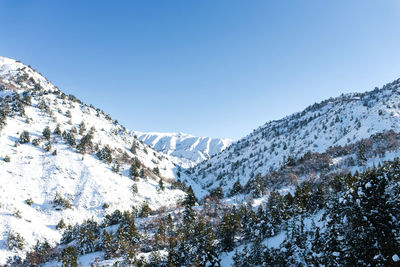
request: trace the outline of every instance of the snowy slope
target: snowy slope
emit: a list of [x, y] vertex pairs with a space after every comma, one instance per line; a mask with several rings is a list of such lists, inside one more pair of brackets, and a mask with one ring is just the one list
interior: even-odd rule
[[221, 185], [227, 192], [237, 179], [244, 185], [251, 178], [259, 174], [264, 175], [269, 171], [278, 169], [289, 157], [298, 158], [308, 152], [325, 152], [330, 146], [351, 144], [363, 138], [367, 138], [373, 134], [387, 131], [392, 129], [396, 132], [400, 132], [400, 79], [369, 92], [348, 94], [333, 98], [311, 106], [300, 112], [276, 121], [271, 121], [260, 127], [244, 138], [234, 143], [224, 151], [197, 165], [192, 170], [192, 177], [202, 184], [203, 188], [211, 189]]
[[[162, 207], [173, 207], [186, 195], [183, 191], [171, 188], [169, 184], [176, 176], [176, 166], [167, 155], [162, 154], [137, 141], [136, 155], [130, 151], [134, 139], [133, 134], [100, 110], [82, 103], [74, 97], [65, 95], [42, 76], [33, 69], [11, 59], [0, 57], [0, 110], [6, 113], [5, 123], [0, 132], [0, 264], [4, 264], [8, 256], [18, 253], [22, 255], [35, 244], [37, 240], [47, 240], [52, 243], [59, 241], [62, 233], [54, 228], [62, 217], [67, 224], [74, 224], [88, 218], [100, 219], [106, 214], [116, 209], [129, 210], [133, 207], [139, 207], [143, 202], [147, 202], [153, 210]], [[21, 251], [9, 251], [6, 244], [9, 231], [22, 235], [25, 240], [25, 249]], [[143, 174], [135, 183], [129, 176], [129, 168], [136, 157], [139, 161]], [[78, 153], [78, 144], [92, 131], [92, 148], [88, 148], [85, 154]], [[98, 158], [95, 152], [108, 145], [112, 153], [112, 162], [108, 163]], [[72, 209], [63, 209], [55, 205], [53, 201], [57, 193], [72, 204]], [[77, 145], [69, 145], [63, 134], [54, 134], [58, 123], [62, 132], [74, 135]], [[21, 144], [17, 142], [24, 129], [30, 133], [30, 142]], [[51, 128], [50, 149], [47, 141], [41, 134], [46, 125]], [[164, 179], [165, 191], [159, 190], [158, 181]], [[138, 191], [135, 195], [131, 189], [133, 184], [137, 185]], [[83, 120], [85, 127], [80, 134], [80, 125]], [[34, 204], [26, 205], [26, 199], [31, 199]], [[118, 164], [119, 171], [112, 171]], [[37, 146], [31, 143], [36, 138]]]
[[137, 136], [139, 140], [150, 146], [156, 150], [165, 154], [170, 155], [176, 158], [176, 162], [185, 168], [192, 167], [201, 162], [217, 154], [227, 148], [232, 142], [232, 140], [220, 138], [198, 137], [183, 133], [170, 133], [148, 132], [149, 133], [134, 132]]

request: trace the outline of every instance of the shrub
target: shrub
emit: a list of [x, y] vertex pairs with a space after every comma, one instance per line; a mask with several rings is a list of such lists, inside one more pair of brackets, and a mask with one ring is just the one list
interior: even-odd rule
[[44, 150], [47, 152], [49, 152], [51, 150], [52, 146], [51, 147], [51, 142], [47, 142], [44, 146]]
[[49, 126], [46, 126], [43, 131], [42, 133], [44, 138], [47, 140], [50, 140], [51, 134], [51, 132]]
[[136, 195], [138, 192], [138, 188], [136, 183], [134, 183], [131, 187], [131, 192], [134, 194], [132, 195]]
[[63, 219], [62, 218], [56, 226], [57, 231], [58, 230], [63, 229], [67, 226], [66, 225]]
[[157, 175], [160, 175], [160, 172], [158, 167], [154, 167], [156, 168], [153, 168], [153, 173]]
[[40, 139], [36, 138], [32, 140], [32, 144], [35, 146], [39, 146], [40, 144]]
[[25, 200], [25, 203], [30, 206], [34, 203], [32, 199], [33, 198], [29, 198]]
[[61, 135], [61, 131], [60, 124], [57, 124], [56, 129], [55, 127], [54, 134], [57, 135]]
[[24, 130], [21, 134], [18, 141], [21, 145], [22, 144], [29, 143], [30, 141], [30, 137], [29, 132]]
[[113, 172], [118, 174], [120, 171], [120, 165], [119, 164], [115, 164], [114, 166], [113, 164], [112, 170]]
[[104, 147], [96, 153], [97, 157], [101, 160], [105, 161], [107, 163], [111, 163], [112, 161], [112, 153], [110, 148], [108, 147], [110, 146], [106, 146]]
[[151, 211], [152, 211], [147, 202], [144, 202], [141, 207], [141, 208], [140, 212], [139, 217], [148, 217], [150, 215]]
[[61, 255], [59, 259], [62, 263], [62, 266], [69, 267], [78, 267], [76, 251], [74, 247], [68, 247], [63, 250]]
[[53, 202], [55, 205], [60, 207], [64, 209], [72, 209], [72, 205], [68, 199], [64, 198], [57, 192], [53, 201]]
[[11, 250], [16, 249], [21, 250], [24, 248], [24, 244], [25, 240], [24, 239], [19, 233], [15, 233], [11, 231], [10, 231], [8, 235], [7, 241], [7, 245], [10, 251]]
[[3, 160], [6, 162], [10, 162], [11, 160], [11, 159], [8, 155], [6, 156], [5, 156]]

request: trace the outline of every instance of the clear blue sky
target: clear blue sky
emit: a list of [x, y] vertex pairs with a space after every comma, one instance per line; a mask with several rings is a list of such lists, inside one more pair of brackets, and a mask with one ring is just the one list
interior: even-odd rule
[[205, 136], [240, 138], [266, 122], [298, 111], [315, 102], [347, 92], [369, 90], [400, 77], [400, 1], [348, 1], [255, 1], [214, 0], [206, 1], [52, 1], [5, 1], [0, 1], [0, 55], [15, 58], [34, 67], [65, 92], [73, 94], [87, 103], [101, 108], [129, 128], [142, 131], [179, 131]]

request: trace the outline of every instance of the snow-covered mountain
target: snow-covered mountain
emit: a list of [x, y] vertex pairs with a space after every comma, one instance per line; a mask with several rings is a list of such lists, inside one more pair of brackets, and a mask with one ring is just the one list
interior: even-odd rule
[[[101, 219], [104, 215], [117, 209], [124, 210], [139, 209], [143, 203], [147, 203], [151, 209], [174, 207], [185, 195], [183, 191], [171, 188], [171, 183], [176, 175], [176, 165], [169, 157], [136, 140], [133, 133], [99, 109], [85, 104], [73, 96], [65, 94], [32, 68], [12, 59], [0, 57], [0, 220], [0, 264], [4, 264], [7, 257], [17, 253], [21, 255], [39, 240], [47, 239], [51, 243], [59, 242], [61, 231], [55, 228], [62, 218], [66, 224], [79, 223], [88, 218]], [[10, 251], [7, 246], [10, 233], [21, 235], [24, 239], [24, 248], [19, 251]], [[161, 190], [159, 184], [161, 178], [166, 188]]]
[[137, 136], [138, 140], [142, 141], [156, 150], [165, 154], [170, 155], [176, 158], [176, 162], [185, 168], [192, 167], [201, 162], [208, 159], [224, 150], [232, 143], [231, 139], [205, 137], [197, 137], [189, 134], [181, 133], [170, 133], [148, 132], [149, 133], [134, 132]]
[[384, 86], [380, 89], [376, 88], [372, 91], [364, 93], [355, 93], [343, 95], [313, 105], [300, 112], [276, 121], [271, 121], [260, 127], [244, 138], [235, 142], [225, 150], [206, 161], [200, 163], [192, 169], [192, 176], [206, 189], [212, 189], [221, 186], [225, 191], [229, 191], [234, 183], [239, 180], [242, 185], [258, 174], [264, 175], [273, 170], [277, 170], [290, 158], [297, 159], [309, 152], [324, 152], [330, 147], [338, 145], [342, 146], [354, 143], [364, 138], [369, 138], [372, 134], [385, 132], [389, 130], [400, 131], [400, 79]]
[[[220, 186], [229, 193], [237, 182], [266, 186], [281, 184], [286, 186], [302, 176], [312, 181], [321, 173], [337, 173], [358, 170], [400, 156], [400, 79], [369, 92], [344, 95], [321, 102], [280, 120], [267, 123], [240, 140], [231, 144], [231, 140], [200, 137], [179, 133], [142, 133], [128, 130], [100, 109], [85, 104], [72, 95], [66, 95], [32, 68], [14, 60], [0, 57], [0, 265], [5, 263], [9, 256], [24, 256], [37, 242], [47, 240], [52, 245], [59, 243], [63, 230], [63, 224], [72, 225], [90, 219], [109, 223], [96, 226], [110, 231], [112, 244], [124, 244], [131, 231], [117, 231], [135, 216], [116, 211], [143, 211], [145, 206], [160, 211], [149, 217], [143, 216], [128, 226], [141, 232], [140, 256], [149, 255], [153, 250], [165, 255], [169, 246], [161, 236], [167, 232], [179, 235], [183, 231], [172, 228], [178, 227], [183, 211], [180, 200], [189, 195], [186, 209], [196, 215], [192, 227], [201, 233], [210, 233], [201, 220], [209, 220], [219, 233], [226, 226], [247, 224], [247, 234], [259, 236], [260, 230], [270, 230], [269, 217], [252, 216], [258, 223], [236, 215], [228, 217], [224, 215], [233, 201], [239, 202], [245, 198], [218, 200], [222, 195], [220, 191], [208, 192]], [[119, 247], [113, 247], [117, 253], [107, 260], [103, 245], [83, 252], [91, 259], [86, 261], [88, 266], [99, 259], [111, 265], [120, 260]], [[72, 230], [74, 238], [56, 246], [54, 255], [60, 255], [66, 244], [82, 248], [82, 244], [76, 244], [77, 240], [86, 241], [92, 235], [88, 232], [81, 233], [90, 222], [86, 222]], [[201, 202], [202, 206], [191, 209], [196, 200], [178, 179], [192, 186], [197, 197], [210, 193], [210, 197]], [[211, 255], [223, 257], [222, 266], [231, 265], [233, 253], [216, 255], [213, 246]], [[255, 207], [272, 195], [265, 189], [253, 203]], [[56, 265], [58, 257], [44, 259], [49, 267]], [[102, 243], [104, 236], [98, 235], [88, 243]], [[222, 239], [199, 246], [204, 248], [221, 243]], [[284, 193], [295, 189], [290, 185], [279, 192]], [[244, 220], [238, 224], [230, 222], [235, 218]], [[248, 193], [239, 185], [239, 193]], [[80, 263], [87, 257], [80, 254]], [[205, 239], [188, 240], [195, 243]], [[167, 223], [171, 229], [165, 232]], [[181, 167], [192, 167], [183, 171]], [[169, 240], [174, 244], [175, 236]], [[332, 191], [327, 187], [326, 194]]]

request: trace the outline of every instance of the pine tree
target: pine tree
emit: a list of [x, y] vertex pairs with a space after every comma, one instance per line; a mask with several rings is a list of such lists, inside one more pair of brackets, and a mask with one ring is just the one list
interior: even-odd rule
[[282, 197], [278, 192], [274, 190], [275, 191], [271, 192], [266, 206], [266, 216], [270, 218], [271, 228], [271, 235], [274, 235], [277, 231], [278, 228], [281, 223], [285, 213], [285, 208], [284, 210], [285, 203]]
[[130, 153], [131, 151], [135, 156], [136, 154], [136, 149], [137, 145], [135, 140], [133, 140], [132, 145], [130, 149]]
[[152, 171], [154, 171], [152, 172], [158, 176], [160, 175], [160, 172], [158, 167], [154, 167]]
[[366, 146], [364, 142], [360, 142], [358, 145], [357, 150], [356, 157], [357, 155], [357, 160], [358, 164], [362, 166], [365, 165], [366, 161], [367, 161], [366, 152]]
[[179, 266], [180, 260], [180, 258], [176, 250], [177, 249], [177, 245], [176, 238], [174, 237], [169, 237], [168, 240], [168, 249], [167, 266], [170, 267]]
[[234, 241], [235, 235], [239, 229], [240, 225], [240, 221], [238, 217], [234, 214], [228, 212], [224, 214], [224, 215], [221, 222], [218, 227], [217, 231], [218, 237], [220, 240], [220, 245], [222, 250], [225, 251], [231, 251], [234, 247]]
[[347, 224], [344, 240], [348, 249], [346, 261], [351, 264], [380, 265], [386, 265], [392, 261], [392, 256], [400, 250], [399, 242], [393, 232], [396, 228], [397, 222], [393, 215], [398, 211], [398, 207], [392, 205], [390, 201], [391, 196], [388, 192], [389, 181], [392, 176], [382, 169], [373, 169], [365, 172], [356, 180], [354, 192], [347, 192], [344, 198], [347, 200], [346, 214]]
[[59, 230], [64, 229], [66, 226], [66, 224], [62, 218], [56, 226], [56, 229]]
[[76, 252], [74, 247], [68, 247], [64, 249], [59, 260], [60, 261], [62, 262], [62, 267], [78, 267]]
[[77, 243], [80, 254], [85, 254], [93, 252], [95, 249], [95, 241], [99, 236], [99, 228], [96, 222], [95, 222], [91, 220], [88, 220], [83, 222], [83, 223], [80, 227], [79, 232], [77, 236]]
[[160, 178], [159, 182], [158, 186], [159, 184], [159, 189], [162, 191], [166, 190], [165, 189], [163, 182], [164, 181]]
[[217, 248], [215, 244], [216, 237], [213, 231], [211, 224], [203, 219], [200, 219], [197, 223], [194, 230], [194, 234], [192, 242], [192, 246], [194, 247], [194, 252], [193, 259], [190, 263], [200, 266], [220, 266], [220, 261], [219, 256], [217, 252]]
[[29, 143], [30, 141], [30, 136], [29, 132], [24, 130], [21, 134], [18, 141], [21, 145], [22, 144]]
[[188, 190], [187, 194], [183, 202], [184, 208], [185, 208], [184, 213], [184, 220], [185, 224], [189, 224], [194, 221], [195, 213], [192, 207], [197, 204], [197, 200], [194, 194], [192, 187], [190, 186]]
[[258, 234], [255, 238], [255, 240], [251, 249], [251, 263], [253, 266], [260, 265], [263, 263], [264, 255], [264, 247], [261, 242], [262, 242], [262, 237], [259, 235]]
[[43, 131], [42, 133], [44, 138], [47, 140], [50, 140], [51, 135], [51, 131], [49, 127], [50, 126], [46, 126]]
[[115, 173], [119, 174], [120, 170], [120, 165], [118, 164], [114, 164], [112, 167], [112, 171]]
[[132, 179], [132, 180], [136, 181], [136, 179], [139, 175], [138, 170], [137, 172], [137, 168], [135, 164], [132, 164], [129, 170], [129, 177], [133, 178]]
[[335, 197], [328, 203], [326, 213], [328, 217], [326, 227], [326, 231], [324, 235], [325, 243], [323, 251], [323, 261], [324, 265], [332, 266], [336, 266], [341, 265], [343, 255], [342, 250], [346, 247], [342, 244], [343, 236], [343, 230], [341, 223], [341, 206], [338, 201], [338, 198]]
[[147, 202], [143, 202], [139, 215], [141, 217], [148, 217], [150, 215], [151, 211], [151, 209]]
[[231, 196], [241, 193], [243, 189], [241, 184], [238, 178], [237, 180], [232, 187], [231, 192], [230, 190], [230, 194]]
[[60, 123], [59, 125], [58, 123], [53, 133], [56, 135], [61, 135], [62, 131], [61, 133]]
[[79, 134], [82, 135], [84, 134], [87, 129], [86, 128], [85, 122], [83, 121], [82, 121], [79, 126]]
[[107, 144], [106, 146], [99, 150], [96, 154], [97, 157], [101, 160], [105, 161], [107, 163], [111, 163], [113, 159], [112, 156], [112, 152], [109, 146]]
[[90, 133], [87, 134], [81, 138], [80, 144], [77, 147], [78, 151], [83, 154], [86, 153], [87, 149], [92, 149], [93, 147], [92, 138], [93, 140], [93, 135]]

